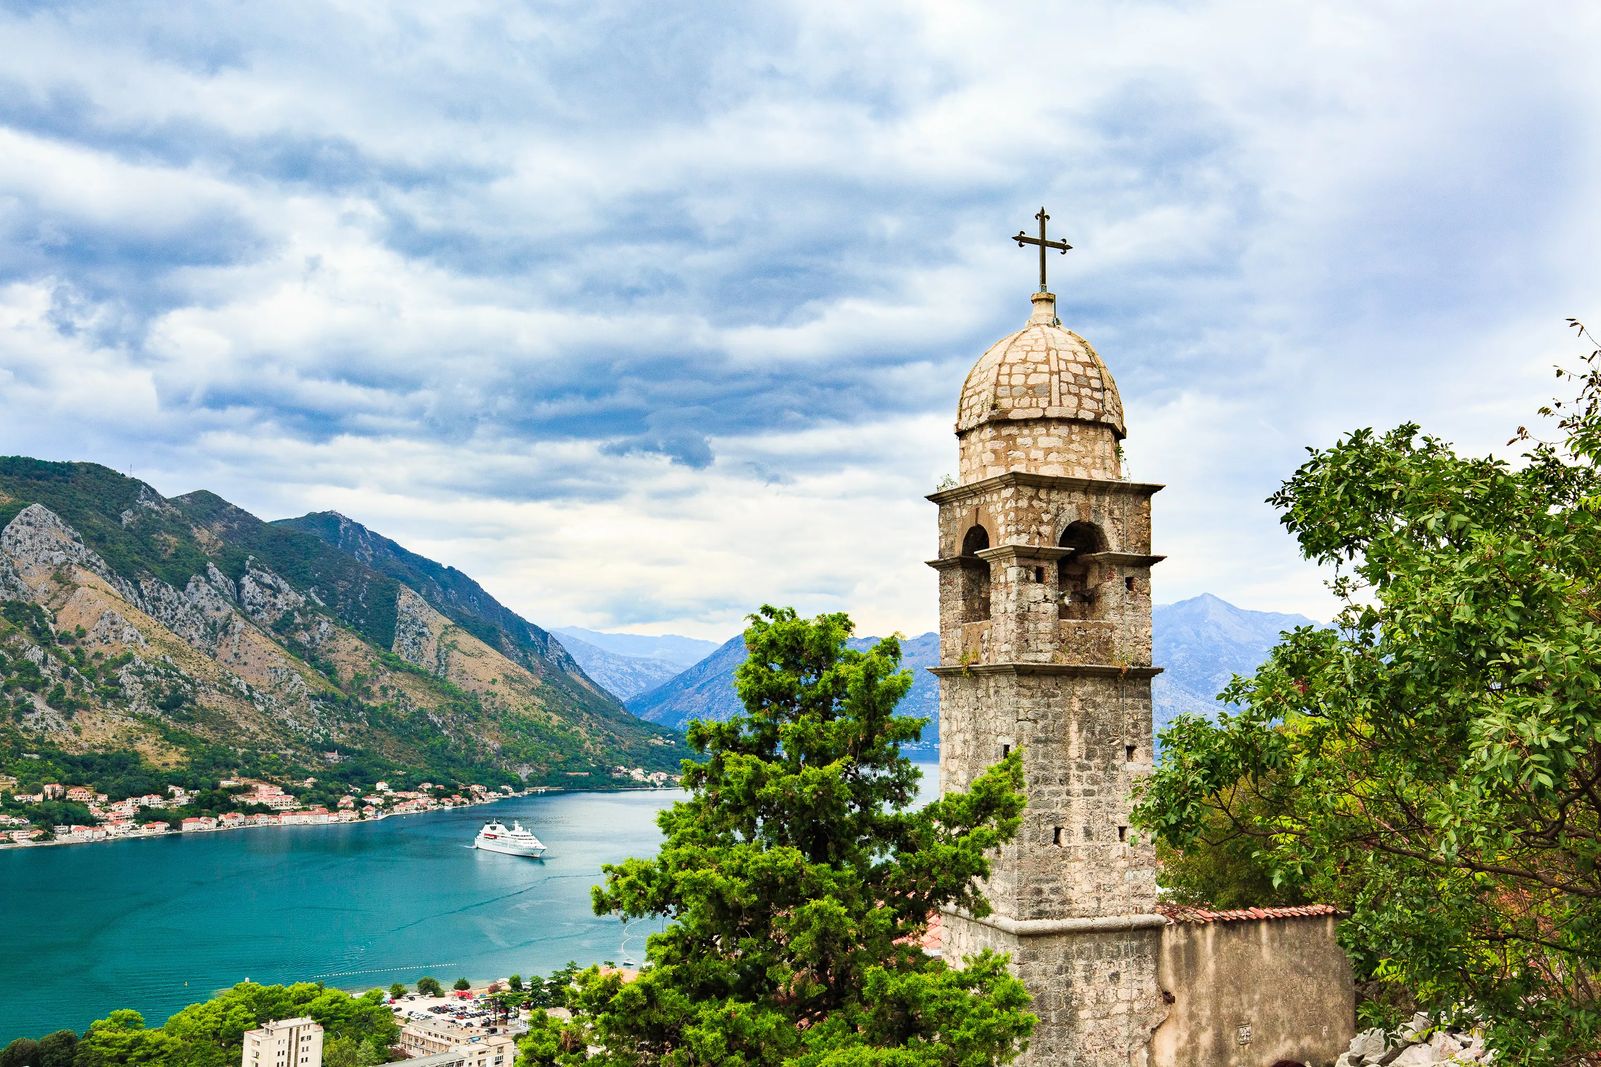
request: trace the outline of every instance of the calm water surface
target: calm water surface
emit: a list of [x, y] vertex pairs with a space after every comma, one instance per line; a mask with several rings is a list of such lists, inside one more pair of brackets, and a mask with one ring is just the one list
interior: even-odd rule
[[[654, 815], [683, 794], [670, 791], [552, 794], [508, 800], [493, 805], [340, 826], [267, 828], [138, 841], [0, 851], [0, 971], [8, 977], [0, 1001], [0, 1043], [65, 1027], [80, 1030], [117, 1007], [135, 1007], [155, 1026], [175, 1010], [247, 978], [266, 984], [314, 979], [353, 990], [433, 975], [445, 982], [547, 972], [572, 959], [582, 964], [643, 957], [645, 935], [660, 924], [594, 916], [589, 898], [602, 864], [656, 853], [660, 839]], [[473, 850], [469, 843], [488, 816], [522, 820], [552, 849], [550, 858], [539, 862]], [[923, 765], [925, 798], [937, 788], [937, 770]]]

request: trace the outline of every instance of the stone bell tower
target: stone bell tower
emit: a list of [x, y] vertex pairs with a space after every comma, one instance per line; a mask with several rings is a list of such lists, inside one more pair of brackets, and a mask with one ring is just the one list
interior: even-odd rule
[[964, 383], [958, 409], [959, 484], [929, 497], [939, 507], [939, 575], [942, 786], [958, 790], [1016, 746], [1022, 746], [1027, 802], [1020, 833], [1000, 853], [985, 889], [994, 912], [981, 920], [956, 912], [945, 915], [945, 952], [954, 959], [987, 948], [1009, 952], [1040, 1020], [1024, 1063], [1081, 1067], [1125, 1067], [1146, 1064], [1151, 1032], [1165, 1014], [1155, 972], [1164, 918], [1155, 913], [1155, 851], [1129, 828], [1133, 786], [1152, 766], [1150, 568], [1163, 557], [1150, 555], [1150, 503], [1159, 486], [1123, 480], [1119, 441], [1126, 435], [1122, 405], [1110, 372], [1086, 340], [1061, 326], [1043, 276], [1045, 243], [1043, 210], [1040, 243], [1043, 274], [1028, 323], [984, 352]]

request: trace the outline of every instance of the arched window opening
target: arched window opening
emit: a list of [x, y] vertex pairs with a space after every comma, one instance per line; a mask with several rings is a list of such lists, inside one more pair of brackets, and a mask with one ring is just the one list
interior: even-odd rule
[[1106, 541], [1100, 530], [1091, 523], [1081, 521], [1070, 524], [1060, 536], [1059, 546], [1073, 551], [1059, 560], [1057, 597], [1060, 619], [1086, 620], [1094, 617], [1096, 594], [1093, 581], [1093, 565], [1082, 558], [1086, 555], [1106, 550]]
[[989, 534], [982, 525], [974, 525], [965, 534], [962, 542], [960, 571], [962, 578], [962, 623], [986, 620], [990, 618], [990, 566], [988, 562], [978, 557], [977, 553], [990, 547]]

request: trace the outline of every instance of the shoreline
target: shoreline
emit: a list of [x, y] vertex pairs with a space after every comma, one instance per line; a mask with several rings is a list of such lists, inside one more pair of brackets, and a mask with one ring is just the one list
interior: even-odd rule
[[679, 786], [644, 786], [632, 784], [613, 788], [576, 788], [558, 785], [533, 787], [523, 791], [465, 803], [448, 805], [416, 811], [386, 812], [372, 817], [344, 820], [333, 818], [319, 823], [253, 823], [230, 826], [217, 826], [191, 830], [171, 829], [161, 832], [134, 832], [90, 840], [58, 840], [17, 842], [0, 839], [0, 854], [52, 847], [106, 844], [136, 841], [176, 839], [226, 832], [261, 829], [302, 829], [364, 825], [399, 817], [434, 814], [552, 793], [582, 793], [645, 792], [668, 791]]

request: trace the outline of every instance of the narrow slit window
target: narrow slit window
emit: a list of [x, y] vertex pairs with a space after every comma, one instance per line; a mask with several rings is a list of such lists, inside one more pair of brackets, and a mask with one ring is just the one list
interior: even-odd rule
[[1137, 745], [1129, 744], [1125, 746], [1125, 755], [1126, 761], [1130, 762], [1134, 761], [1137, 750]]
[[1053, 828], [1053, 837], [1052, 844], [1055, 846], [1062, 846], [1062, 833], [1063, 829], [1060, 825]]
[[1118, 826], [1118, 838], [1119, 842], [1126, 843], [1127, 841], [1128, 826]]
[[1034, 580], [1038, 583], [1043, 583], [1045, 579], [1045, 571], [1043, 567], [1034, 567]]
[[1011, 744], [1002, 744], [1002, 759], [1006, 758], [1010, 754], [1011, 748]]
[[1127, 577], [1124, 579], [1125, 589], [1131, 592], [1135, 590], [1135, 579], [1132, 577]]

